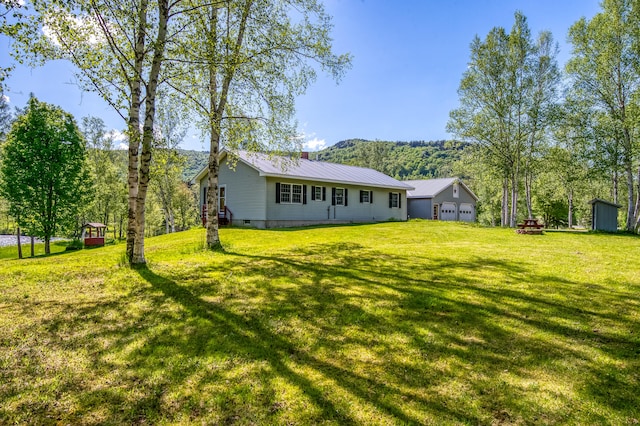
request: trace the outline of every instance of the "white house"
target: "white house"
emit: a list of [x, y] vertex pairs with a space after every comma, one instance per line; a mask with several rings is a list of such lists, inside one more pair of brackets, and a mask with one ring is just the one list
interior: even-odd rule
[[478, 198], [459, 178], [444, 178], [442, 179], [416, 180], [403, 181], [414, 188], [407, 191], [408, 203], [408, 218], [421, 218], [438, 220], [474, 222], [476, 218], [476, 205]]
[[[407, 183], [398, 181], [384, 174], [371, 169], [310, 160], [305, 156], [295, 160], [289, 158], [242, 151], [231, 153], [223, 150], [220, 155], [219, 191], [220, 223], [230, 222], [235, 226], [246, 226], [260, 228], [286, 227], [325, 224], [359, 223], [407, 219], [407, 191], [414, 188]], [[200, 210], [206, 218], [206, 198], [208, 187], [208, 168], [205, 167], [193, 180], [200, 186]]]

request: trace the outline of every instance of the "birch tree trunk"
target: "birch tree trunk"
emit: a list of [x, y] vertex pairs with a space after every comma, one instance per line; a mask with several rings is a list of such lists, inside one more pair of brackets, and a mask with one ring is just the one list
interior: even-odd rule
[[503, 188], [501, 212], [501, 226], [504, 227], [508, 226], [509, 208], [509, 183], [508, 178], [505, 177], [503, 181]]
[[207, 216], [206, 227], [207, 231], [206, 236], [206, 241], [208, 249], [219, 249], [221, 245], [218, 228], [219, 228], [218, 219], [218, 203], [217, 196], [218, 192], [219, 170], [219, 160], [218, 156], [219, 150], [219, 134], [212, 129], [210, 140], [210, 151], [208, 167], [209, 167], [207, 198]]
[[126, 239], [126, 255], [130, 264], [134, 263], [134, 252], [137, 233], [137, 222], [138, 172], [140, 136], [140, 112], [142, 83], [141, 78], [145, 53], [146, 29], [148, 6], [148, 0], [141, 0], [138, 15], [138, 20], [139, 24], [137, 29], [136, 40], [134, 51], [134, 69], [135, 74], [130, 83], [131, 87], [131, 102], [129, 110], [128, 125], [128, 136], [129, 140], [128, 159], [128, 207]]
[[634, 214], [636, 221], [635, 219], [634, 232], [636, 232], [637, 233], [640, 228], [640, 165], [638, 168], [638, 173], [637, 177], [638, 181], [638, 187], [636, 199], [635, 210]]
[[573, 226], [573, 189], [569, 189], [568, 194], [568, 227], [570, 230]]
[[146, 198], [150, 176], [149, 172], [152, 154], [151, 152], [153, 139], [153, 126], [155, 117], [156, 99], [158, 80], [164, 58], [169, 14], [169, 7], [168, 0], [160, 0], [158, 4], [159, 12], [158, 33], [154, 46], [154, 53], [150, 71], [148, 83], [146, 88], [145, 117], [143, 131], [138, 188], [135, 213], [136, 221], [136, 230], [132, 264], [145, 264], [144, 249], [145, 212]]
[[625, 161], [625, 170], [627, 181], [628, 190], [627, 193], [627, 215], [625, 229], [630, 232], [634, 231], [636, 222], [635, 217], [634, 182], [634, 178], [630, 161]]
[[512, 179], [511, 185], [512, 183], [511, 194], [511, 205], [509, 221], [509, 227], [513, 228], [516, 226], [517, 218], [518, 191], [518, 181], [517, 172], [513, 172]]
[[618, 204], [619, 197], [619, 193], [618, 186], [619, 180], [618, 171], [614, 169], [613, 174], [613, 199], [615, 204]]
[[[219, 236], [218, 209], [219, 152], [221, 133], [221, 122], [227, 105], [231, 83], [236, 73], [237, 64], [240, 60], [239, 53], [243, 44], [246, 27], [253, 1], [249, 0], [244, 5], [239, 22], [238, 32], [229, 55], [230, 63], [225, 66], [222, 73], [223, 77], [219, 95], [218, 91], [217, 76], [219, 69], [213, 61], [209, 64], [208, 71], [209, 75], [210, 105], [211, 111], [210, 116], [210, 147], [208, 184], [209, 188], [207, 192], [207, 212], [208, 216], [206, 241], [208, 249], [219, 249], [221, 245]], [[217, 31], [218, 19], [218, 9], [212, 5], [210, 18], [211, 26], [211, 33], [214, 43], [209, 44], [209, 48], [215, 48], [218, 35]], [[210, 52], [212, 58], [216, 52]]]

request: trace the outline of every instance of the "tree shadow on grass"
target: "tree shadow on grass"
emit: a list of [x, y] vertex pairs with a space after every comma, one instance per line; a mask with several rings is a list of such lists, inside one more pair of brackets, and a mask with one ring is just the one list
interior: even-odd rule
[[[294, 385], [304, 394], [310, 398], [313, 404], [322, 411], [317, 418], [326, 421], [336, 420], [341, 424], [353, 424], [357, 423], [343, 407], [337, 407], [322, 389], [310, 378], [295, 370], [305, 371], [310, 369], [337, 382], [338, 387], [345, 389], [358, 398], [371, 399], [371, 393], [366, 390], [373, 387], [388, 393], [398, 392], [382, 382], [376, 382], [345, 369], [314, 357], [310, 352], [297, 346], [287, 338], [273, 332], [263, 325], [260, 319], [254, 316], [242, 316], [222, 308], [217, 304], [208, 303], [195, 296], [187, 289], [166, 278], [156, 274], [150, 269], [143, 268], [138, 270], [141, 276], [155, 288], [161, 290], [163, 294], [187, 309], [193, 315], [212, 323], [220, 324], [229, 334], [229, 340], [234, 342], [234, 348], [226, 355], [236, 354], [250, 357], [256, 361], [266, 361], [275, 375]], [[375, 406], [403, 423], [419, 423], [419, 421], [392, 404], [387, 403], [381, 398], [372, 398]]]
[[[257, 424], [459, 423], [474, 424], [509, 423], [608, 423], [638, 415], [638, 336], [631, 331], [640, 328], [636, 314], [612, 309], [626, 302], [640, 307], [639, 297], [615, 292], [598, 283], [576, 283], [558, 276], [540, 274], [514, 262], [476, 258], [425, 258], [378, 251], [353, 242], [299, 246], [295, 253], [255, 255], [227, 250], [208, 265], [182, 271], [162, 270], [161, 266], [132, 271], [132, 291], [116, 297], [64, 304], [25, 300], [22, 306], [24, 319], [51, 312], [39, 325], [16, 329], [17, 343], [0, 366], [4, 385], [0, 385], [0, 422], [79, 423], [134, 423], [189, 422]], [[562, 299], [543, 291], [550, 288], [567, 296]], [[614, 420], [601, 413], [618, 413]]]
[[[470, 258], [453, 263], [450, 259], [430, 260], [426, 273], [417, 274], [412, 270], [416, 257], [393, 256], [366, 250], [356, 243], [309, 246], [286, 258], [229, 253], [248, 260], [242, 264], [244, 277], [286, 276], [301, 275], [301, 284], [283, 298], [280, 290], [263, 282], [266, 293], [277, 294], [280, 306], [313, 308], [315, 313], [305, 318], [310, 322], [339, 336], [355, 322], [380, 334], [398, 332], [411, 339], [407, 349], [413, 349], [472, 366], [474, 372], [494, 378], [490, 380], [478, 380], [472, 384], [479, 399], [487, 401], [486, 406], [490, 407], [492, 398], [502, 401], [492, 413], [495, 419], [507, 421], [530, 419], [527, 414], [546, 421], [561, 419], [574, 408], [562, 392], [548, 391], [548, 398], [568, 401], [555, 415], [543, 406], [535, 407], [535, 397], [530, 391], [513, 386], [496, 387], [491, 381], [506, 371], [522, 381], [536, 381], [538, 375], [572, 376], [566, 370], [568, 365], [578, 365], [582, 372], [573, 386], [589, 400], [628, 413], [637, 413], [635, 394], [640, 390], [636, 374], [629, 367], [637, 365], [638, 338], [633, 333], [640, 325], [633, 313], [608, 309], [607, 304], [622, 306], [627, 302], [638, 305], [638, 296], [631, 300], [629, 293], [619, 294], [603, 285], [573, 282], [561, 277], [537, 273], [513, 262]], [[512, 283], [525, 282], [541, 289], [551, 286], [574, 297], [560, 300], [556, 296], [509, 286], [508, 281], [488, 287], [485, 281], [474, 278], [473, 271], [495, 270]], [[616, 375], [616, 386], [609, 386], [605, 397], [595, 386], [614, 371], [616, 361], [627, 365], [624, 372]], [[390, 303], [397, 309], [388, 309], [386, 313], [354, 312], [364, 299], [376, 305]], [[485, 421], [482, 416], [470, 418], [464, 410], [456, 414], [443, 404], [441, 414], [465, 421]], [[396, 364], [386, 364], [391, 377], [400, 377], [409, 367]], [[325, 339], [322, 344], [337, 352], [346, 341]], [[589, 351], [605, 354], [613, 360], [609, 367], [593, 361], [598, 357]], [[604, 322], [614, 325], [622, 330], [596, 330], [596, 325]], [[364, 348], [376, 343], [375, 337], [355, 342]], [[347, 283], [349, 290], [358, 289], [357, 294], [347, 294], [336, 280]], [[330, 304], [341, 306], [345, 312], [331, 314]], [[591, 419], [606, 420], [593, 411]], [[327, 313], [334, 323], [329, 325], [324, 319]], [[414, 369], [411, 374], [425, 374], [424, 370]], [[601, 297], [605, 304], [592, 304]], [[412, 380], [406, 379], [398, 383], [413, 384]], [[426, 329], [431, 339], [422, 338]], [[422, 386], [434, 385], [423, 381]]]

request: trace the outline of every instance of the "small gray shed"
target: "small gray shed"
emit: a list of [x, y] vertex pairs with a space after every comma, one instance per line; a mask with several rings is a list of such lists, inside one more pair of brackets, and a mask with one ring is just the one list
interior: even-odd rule
[[622, 206], [602, 199], [596, 198], [588, 202], [591, 204], [592, 216], [592, 230], [597, 231], [617, 232], [617, 227], [618, 209]]

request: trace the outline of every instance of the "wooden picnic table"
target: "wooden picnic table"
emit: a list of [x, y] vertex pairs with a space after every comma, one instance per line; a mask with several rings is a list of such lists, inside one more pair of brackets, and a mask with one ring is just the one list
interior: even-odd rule
[[515, 231], [520, 234], [542, 234], [544, 226], [543, 224], [539, 223], [537, 219], [525, 219], [523, 223], [517, 225], [518, 229]]

